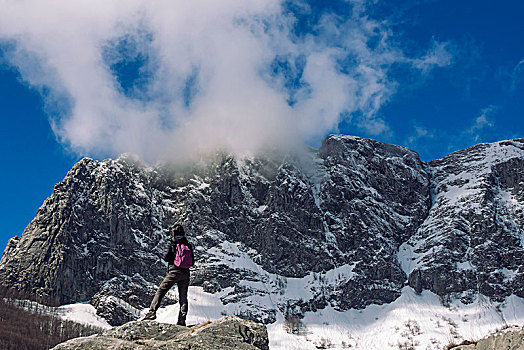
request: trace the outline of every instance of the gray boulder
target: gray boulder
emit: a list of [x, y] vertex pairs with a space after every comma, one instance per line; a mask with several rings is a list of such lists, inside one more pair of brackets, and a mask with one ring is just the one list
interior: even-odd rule
[[152, 321], [134, 321], [106, 331], [101, 334], [88, 337], [76, 338], [57, 345], [53, 350], [78, 350], [87, 349], [91, 350], [122, 349], [138, 349], [142, 350], [163, 348], [172, 349], [232, 349], [255, 349], [268, 350], [268, 335], [265, 325], [242, 319], [235, 316], [225, 316], [216, 321], [190, 328], [176, 325], [159, 323]]
[[515, 326], [498, 332], [484, 339], [480, 340], [474, 344], [464, 345], [460, 345], [451, 349], [458, 350], [496, 350], [503, 349], [520, 350], [524, 350], [524, 329], [520, 327], [515, 327]]

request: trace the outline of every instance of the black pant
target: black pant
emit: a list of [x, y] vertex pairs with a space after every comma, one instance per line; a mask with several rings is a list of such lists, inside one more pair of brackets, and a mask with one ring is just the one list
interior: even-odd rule
[[185, 323], [186, 318], [188, 311], [188, 301], [187, 297], [188, 289], [190, 281], [190, 275], [189, 271], [173, 270], [169, 270], [166, 276], [160, 285], [150, 306], [150, 310], [156, 312], [160, 306], [162, 299], [172, 286], [176, 283], [178, 288], [180, 309], [178, 317], [178, 323]]

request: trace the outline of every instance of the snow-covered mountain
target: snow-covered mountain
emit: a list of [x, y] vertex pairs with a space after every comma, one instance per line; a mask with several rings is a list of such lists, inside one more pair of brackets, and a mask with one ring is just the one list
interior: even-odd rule
[[[478, 145], [429, 163], [421, 162], [416, 152], [406, 148], [357, 137], [333, 135], [325, 139], [320, 148], [292, 156], [269, 155], [238, 158], [223, 153], [184, 169], [162, 164], [151, 168], [128, 156], [100, 162], [85, 158], [76, 164], [41, 207], [20, 238], [12, 238], [0, 260], [0, 283], [34, 294], [54, 297], [58, 305], [89, 301], [113, 326], [138, 317], [148, 304], [166, 269], [160, 258], [168, 242], [167, 230], [175, 223], [183, 223], [197, 250], [190, 294], [190, 316], [196, 321], [233, 314], [268, 323], [271, 348], [305, 348], [323, 345], [384, 348], [418, 342], [420, 348], [441, 346], [453, 339], [484, 336], [490, 329], [509, 323], [524, 323], [524, 230], [524, 139]], [[286, 316], [298, 316], [307, 331], [292, 336], [281, 330]], [[166, 321], [173, 307], [168, 307], [158, 319]]]

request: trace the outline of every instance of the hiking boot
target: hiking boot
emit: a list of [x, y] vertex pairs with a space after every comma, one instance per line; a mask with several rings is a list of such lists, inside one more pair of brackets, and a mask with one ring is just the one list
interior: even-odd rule
[[184, 326], [186, 326], [186, 322], [183, 320], [179, 320], [177, 323], [177, 325], [182, 326], [186, 327]]
[[149, 311], [143, 319], [144, 320], [155, 320], [156, 318], [156, 312], [154, 311]]

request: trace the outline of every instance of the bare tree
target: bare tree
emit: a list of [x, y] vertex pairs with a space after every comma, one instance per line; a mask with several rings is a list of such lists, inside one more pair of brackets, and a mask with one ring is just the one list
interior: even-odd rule
[[287, 332], [290, 333], [298, 335], [303, 331], [304, 326], [302, 322], [298, 316], [292, 315], [288, 315], [287, 317], [286, 315], [284, 327]]
[[[61, 319], [55, 316], [45, 315], [46, 309], [37, 303], [23, 301], [24, 295], [15, 293], [11, 290], [7, 291], [3, 289], [3, 293], [0, 298], [0, 349], [7, 350], [43, 350], [51, 348], [60, 343], [69, 339], [99, 333], [102, 329], [90, 326], [83, 325], [78, 323]], [[12, 298], [6, 298], [7, 294]]]

